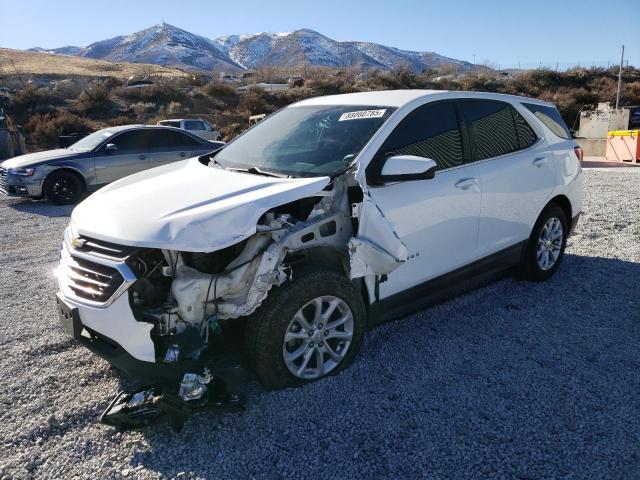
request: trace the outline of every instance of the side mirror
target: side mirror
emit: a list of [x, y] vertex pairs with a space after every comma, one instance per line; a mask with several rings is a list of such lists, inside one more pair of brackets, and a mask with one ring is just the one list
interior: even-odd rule
[[431, 159], [409, 155], [395, 155], [388, 158], [384, 164], [380, 176], [376, 179], [378, 183], [382, 183], [429, 179], [433, 179], [437, 170], [437, 165], [435, 161]]
[[117, 151], [118, 149], [118, 148], [115, 144], [111, 143], [106, 144], [104, 151], [105, 150], [106, 152]]

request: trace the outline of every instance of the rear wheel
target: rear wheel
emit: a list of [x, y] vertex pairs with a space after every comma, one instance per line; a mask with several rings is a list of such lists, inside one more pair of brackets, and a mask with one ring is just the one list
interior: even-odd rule
[[248, 321], [246, 335], [247, 353], [262, 384], [268, 388], [285, 388], [316, 380], [337, 372], [349, 365], [359, 351], [366, 328], [365, 309], [361, 296], [348, 279], [336, 272], [317, 270], [298, 272], [295, 280], [271, 292], [261, 307]]
[[82, 196], [85, 190], [84, 184], [82, 180], [77, 174], [65, 170], [53, 172], [49, 175], [44, 183], [43, 194], [49, 201], [55, 205], [63, 205], [74, 204], [78, 202]]
[[521, 266], [522, 275], [525, 279], [538, 282], [547, 280], [555, 273], [559, 266], [563, 257], [569, 230], [567, 218], [562, 208], [557, 205], [552, 204], [543, 211], [535, 225], [527, 245], [526, 251]]

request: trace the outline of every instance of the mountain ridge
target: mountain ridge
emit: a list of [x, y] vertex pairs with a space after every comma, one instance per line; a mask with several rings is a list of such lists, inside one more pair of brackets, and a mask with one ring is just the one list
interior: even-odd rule
[[404, 50], [372, 42], [354, 41], [337, 41], [313, 30], [304, 28], [289, 32], [224, 35], [213, 39], [194, 34], [163, 22], [140, 31], [95, 42], [85, 47], [66, 46], [54, 49], [34, 48], [30, 50], [119, 62], [147, 63], [198, 71], [237, 72], [263, 67], [299, 67], [304, 65], [327, 67], [353, 67], [365, 70], [375, 68], [388, 70], [401, 66], [407, 66], [417, 72], [451, 63], [464, 71], [474, 67], [471, 63], [451, 58], [432, 52]]

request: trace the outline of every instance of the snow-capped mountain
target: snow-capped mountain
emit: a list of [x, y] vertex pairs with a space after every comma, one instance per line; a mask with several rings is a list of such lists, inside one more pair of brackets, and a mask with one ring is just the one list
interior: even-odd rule
[[27, 51], [41, 52], [44, 53], [65, 55], [76, 56], [80, 55], [85, 49], [81, 47], [71, 46], [66, 46], [64, 47], [57, 48], [49, 50], [39, 47], [30, 48]]
[[313, 66], [375, 68], [391, 69], [401, 65], [407, 65], [415, 71], [421, 71], [427, 68], [444, 64], [457, 64], [463, 71], [473, 67], [470, 63], [442, 56], [433, 52], [406, 51], [374, 43], [350, 41], [335, 41], [313, 30], [302, 29], [293, 32], [281, 33], [261, 33], [253, 35], [237, 35], [221, 37], [216, 40], [236, 63], [248, 69], [264, 66], [294, 67], [305, 64]]
[[194, 70], [233, 72], [266, 66], [285, 67], [313, 66], [371, 68], [390, 69], [405, 65], [418, 72], [430, 67], [446, 64], [457, 64], [462, 71], [472, 68], [471, 63], [442, 56], [433, 52], [406, 51], [374, 43], [353, 41], [336, 41], [312, 30], [302, 29], [291, 32], [226, 35], [213, 40], [191, 33], [163, 22], [139, 32], [94, 43], [85, 48], [70, 47], [48, 50], [37, 48], [32, 50], [79, 56], [116, 62], [149, 63]]
[[243, 70], [240, 66], [231, 60], [224, 48], [218, 43], [201, 36], [193, 34], [176, 27], [163, 23], [126, 36], [120, 36], [91, 44], [82, 52], [81, 56], [118, 62], [144, 63], [157, 64], [187, 69], [204, 70]]

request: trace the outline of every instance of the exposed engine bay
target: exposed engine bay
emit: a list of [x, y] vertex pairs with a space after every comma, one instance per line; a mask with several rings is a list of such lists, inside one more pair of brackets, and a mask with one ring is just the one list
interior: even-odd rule
[[136, 277], [125, 293], [136, 322], [150, 325], [154, 362], [172, 373], [175, 383], [168, 382], [125, 394], [119, 394], [102, 416], [102, 422], [121, 428], [135, 428], [168, 416], [173, 427], [179, 429], [190, 412], [213, 405], [238, 406], [243, 404], [241, 346], [237, 327], [261, 305], [270, 290], [294, 279], [297, 265], [314, 263], [332, 267], [351, 279], [361, 279], [362, 289], [372, 290], [371, 279], [389, 273], [407, 259], [406, 249], [378, 208], [363, 190], [352, 174], [346, 173], [330, 181], [324, 189], [312, 195], [270, 209], [260, 215], [253, 234], [221, 249], [209, 252], [178, 251], [161, 248], [134, 248], [124, 261]]

